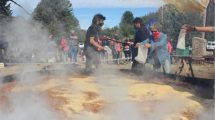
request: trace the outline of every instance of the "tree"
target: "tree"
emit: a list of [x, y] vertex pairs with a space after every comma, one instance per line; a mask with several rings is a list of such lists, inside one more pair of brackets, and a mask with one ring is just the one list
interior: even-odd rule
[[[163, 31], [169, 35], [170, 37], [174, 39], [173, 44], [174, 42], [174, 46], [176, 46], [177, 41], [180, 30], [182, 26], [182, 25], [186, 24], [195, 25], [202, 25], [202, 18], [203, 18], [201, 13], [193, 11], [179, 11], [175, 6], [170, 4], [171, 5], [168, 5], [164, 6], [163, 17], [164, 20], [159, 19], [163, 26]], [[192, 44], [192, 38], [195, 37], [201, 37], [201, 33], [196, 32], [192, 32], [192, 33], [187, 34], [186, 39], [186, 46], [191, 46]], [[167, 16], [167, 20], [166, 18]], [[169, 29], [166, 29], [167, 28]]]
[[0, 16], [11, 16], [12, 14], [12, 10], [10, 10], [10, 3], [8, 4], [6, 3], [11, 2], [21, 8], [29, 15], [31, 14], [23, 7], [15, 1], [13, 0], [1, 0], [0, 3]]
[[84, 30], [78, 29], [76, 30], [75, 30], [79, 39], [79, 42], [83, 43], [85, 40], [86, 32], [88, 31]]
[[71, 29], [75, 29], [79, 28], [79, 23], [77, 19], [74, 15], [73, 12], [72, 5], [69, 0], [42, 0], [35, 9], [33, 13], [33, 18], [38, 21], [42, 22], [43, 25], [47, 28], [48, 28], [49, 32], [55, 36], [69, 35], [68, 34]]
[[158, 12], [154, 12], [156, 13], [150, 13], [147, 15], [142, 17], [143, 22], [145, 25], [148, 24], [149, 21], [153, 19], [156, 19], [157, 21], [158, 17]]
[[[0, 49], [4, 48], [5, 49], [3, 46], [6, 46], [3, 44], [7, 44], [4, 38], [4, 35], [3, 35], [6, 29], [5, 29], [7, 25], [12, 19], [12, 10], [10, 8], [10, 2], [8, 5], [9, 0], [1, 0], [0, 3]], [[2, 52], [2, 50], [0, 50], [0, 55]], [[2, 57], [1, 54], [0, 57]]]
[[11, 16], [12, 14], [12, 10], [10, 10], [10, 2], [9, 4], [7, 3], [11, 0], [1, 0], [0, 3], [0, 18], [2, 18], [4, 16]]
[[[166, 4], [158, 9], [158, 11], [154, 12], [142, 17], [145, 24], [147, 24], [151, 19], [155, 19], [157, 20], [157, 24], [159, 24], [161, 31], [166, 34], [172, 39], [173, 39], [173, 45], [175, 49], [177, 42], [180, 30], [182, 26], [182, 25], [186, 24], [195, 25], [202, 25], [202, 14], [198, 12], [188, 11], [184, 11], [178, 10], [175, 6], [175, 5], [170, 4]], [[191, 46], [193, 37], [201, 37], [201, 33], [197, 32], [193, 32], [186, 35], [186, 46]]]
[[[158, 21], [158, 25], [159, 23], [161, 27], [161, 31], [168, 35], [172, 40], [173, 38], [173, 46], [176, 47], [177, 42], [181, 27], [185, 24], [196, 25], [200, 25], [202, 22], [202, 16], [200, 13], [191, 11], [181, 11], [176, 8], [175, 5], [169, 4], [167, 4], [158, 9], [157, 13], [154, 14], [157, 14]], [[192, 33], [187, 34], [186, 39], [186, 46], [191, 46], [192, 42], [192, 38], [195, 37], [201, 37], [201, 34], [196, 32], [192, 32]]]
[[120, 30], [118, 26], [116, 26], [112, 28], [105, 28], [101, 33], [101, 35], [105, 35], [109, 37], [114, 38], [114, 36], [115, 34], [120, 32]]
[[133, 13], [129, 11], [126, 11], [122, 16], [121, 21], [119, 27], [120, 25], [120, 30], [122, 35], [126, 37], [128, 37], [134, 34], [133, 25], [133, 19], [134, 21]]
[[[206, 26], [215, 26], [215, 21], [214, 16], [215, 18], [214, 14], [215, 16], [215, 1], [214, 0], [210, 0], [209, 4], [207, 8], [207, 13]], [[214, 41], [215, 39], [215, 38], [214, 34], [210, 33], [206, 33], [206, 39], [210, 41]]]

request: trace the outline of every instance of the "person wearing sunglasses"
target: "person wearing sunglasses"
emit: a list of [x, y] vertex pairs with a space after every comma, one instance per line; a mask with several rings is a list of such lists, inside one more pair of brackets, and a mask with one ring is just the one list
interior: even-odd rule
[[162, 66], [164, 73], [169, 73], [170, 71], [170, 55], [168, 51], [167, 44], [167, 35], [159, 31], [159, 25], [155, 24], [151, 26], [150, 27], [151, 33], [152, 33], [150, 37], [149, 43], [144, 44], [145, 47], [148, 48], [149, 48], [149, 53], [148, 60], [149, 60], [148, 62], [152, 64], [155, 70], [159, 72], [161, 67]]

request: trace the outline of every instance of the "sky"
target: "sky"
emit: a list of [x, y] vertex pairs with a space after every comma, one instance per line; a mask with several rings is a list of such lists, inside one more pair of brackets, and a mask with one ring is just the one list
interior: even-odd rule
[[[110, 28], [116, 26], [120, 23], [122, 15], [125, 11], [131, 11], [135, 17], [143, 16], [151, 12], [154, 12], [163, 4], [162, 0], [70, 0], [72, 4], [74, 16], [79, 20], [80, 26], [83, 29], [87, 29], [90, 25], [93, 17], [96, 13], [100, 13], [104, 15], [106, 18], [104, 27], [108, 27]], [[31, 13], [35, 8], [37, 5], [41, 0], [14, 0], [21, 5], [28, 11]], [[24, 14], [23, 10], [20, 9], [20, 8], [13, 4], [11, 4], [11, 8], [13, 11], [13, 15], [16, 16]]]

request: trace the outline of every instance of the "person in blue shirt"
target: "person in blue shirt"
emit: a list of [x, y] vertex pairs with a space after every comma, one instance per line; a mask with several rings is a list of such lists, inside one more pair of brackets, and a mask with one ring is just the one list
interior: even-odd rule
[[151, 34], [149, 39], [149, 43], [145, 43], [144, 46], [147, 48], [149, 48], [149, 51], [148, 62], [151, 63], [156, 71], [160, 71], [161, 66], [162, 66], [165, 73], [169, 73], [170, 71], [170, 55], [168, 51], [167, 44], [167, 35], [159, 31], [159, 26], [156, 24], [155, 24], [150, 27], [150, 29], [152, 34]]

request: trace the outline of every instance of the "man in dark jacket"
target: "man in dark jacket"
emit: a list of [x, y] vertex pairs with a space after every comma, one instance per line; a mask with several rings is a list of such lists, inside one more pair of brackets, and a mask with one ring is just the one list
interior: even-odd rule
[[149, 33], [144, 24], [143, 23], [142, 19], [138, 17], [136, 17], [133, 22], [134, 23], [134, 27], [136, 32], [135, 31], [134, 42], [134, 48], [132, 50], [132, 62], [133, 60], [132, 68], [132, 72], [136, 74], [142, 74], [144, 65], [135, 60], [136, 55], [137, 57], [138, 52], [138, 48], [142, 42], [148, 39], [149, 37]]
[[104, 49], [105, 48], [98, 43], [99, 39], [99, 32], [104, 23], [104, 21], [106, 18], [101, 14], [96, 14], [93, 18], [91, 26], [88, 29], [86, 35], [86, 39], [84, 49], [86, 57], [85, 71], [86, 73], [90, 73], [92, 72], [92, 68], [94, 64], [96, 68], [97, 67], [98, 67], [99, 62], [100, 64], [99, 57], [99, 51], [103, 51]]

